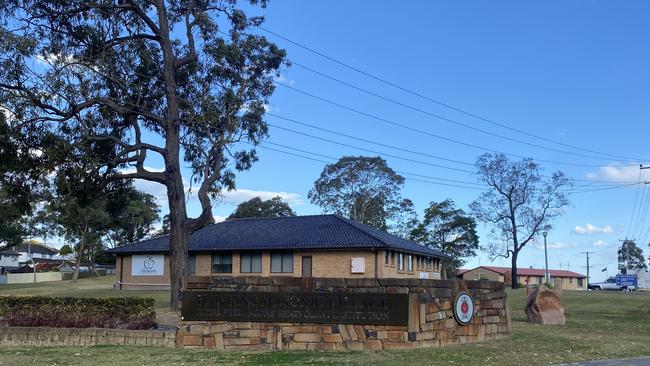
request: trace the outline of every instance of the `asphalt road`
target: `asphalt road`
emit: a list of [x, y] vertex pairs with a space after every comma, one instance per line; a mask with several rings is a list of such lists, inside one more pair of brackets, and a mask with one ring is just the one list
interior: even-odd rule
[[641, 357], [637, 358], [633, 358], [612, 360], [603, 360], [583, 362], [567, 364], [561, 364], [555, 366], [650, 366], [650, 357]]

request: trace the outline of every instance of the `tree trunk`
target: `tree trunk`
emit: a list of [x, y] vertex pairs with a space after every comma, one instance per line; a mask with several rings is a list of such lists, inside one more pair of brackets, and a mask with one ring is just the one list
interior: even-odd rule
[[75, 268], [71, 282], [73, 283], [77, 282], [78, 276], [79, 276], [81, 260], [85, 248], [86, 240], [86, 232], [85, 229], [81, 237], [79, 248], [79, 250], [76, 257], [75, 264]]
[[515, 290], [518, 286], [517, 269], [517, 258], [518, 252], [514, 251], [512, 256], [511, 273], [511, 288]]
[[169, 250], [171, 291], [170, 298], [170, 309], [173, 311], [180, 309], [182, 292], [186, 287], [188, 272], [188, 243], [190, 232], [184, 227], [185, 215], [185, 199], [181, 189], [181, 195], [175, 195], [173, 189], [168, 189], [168, 195], [170, 211], [170, 233]]

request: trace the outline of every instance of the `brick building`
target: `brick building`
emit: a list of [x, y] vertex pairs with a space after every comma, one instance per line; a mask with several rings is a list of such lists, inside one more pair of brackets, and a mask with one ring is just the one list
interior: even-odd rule
[[[458, 271], [459, 277], [468, 280], [475, 280], [486, 279], [510, 284], [512, 276], [511, 268], [507, 267], [482, 266], [472, 269], [462, 269]], [[557, 289], [582, 290], [587, 290], [587, 276], [578, 273], [566, 270], [557, 270], [549, 269], [549, 273], [551, 284]], [[545, 269], [525, 268], [517, 268], [518, 283], [530, 286], [544, 284]]]
[[[198, 276], [255, 276], [270, 277], [274, 276], [348, 278], [420, 278], [435, 279], [440, 278], [441, 262], [450, 258], [442, 253], [337, 215], [306, 216], [275, 218], [236, 219], [210, 225], [194, 233], [189, 240], [189, 265], [191, 273]], [[117, 256], [116, 267], [119, 287], [124, 289], [157, 288], [166, 289], [169, 285], [169, 236], [162, 236], [109, 250]]]

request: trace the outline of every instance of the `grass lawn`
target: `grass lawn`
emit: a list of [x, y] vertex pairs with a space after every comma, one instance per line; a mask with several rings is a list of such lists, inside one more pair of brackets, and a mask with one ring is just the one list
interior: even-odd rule
[[[52, 365], [185, 365], [199, 363], [222, 365], [259, 365], [272, 364], [295, 365], [518, 365], [531, 366], [596, 359], [618, 358], [650, 355], [650, 293], [580, 292], [566, 291], [560, 296], [566, 309], [567, 322], [566, 326], [540, 326], [526, 323], [523, 308], [526, 296], [525, 289], [509, 292], [509, 299], [513, 321], [514, 334], [511, 338], [483, 343], [406, 351], [358, 352], [297, 352], [241, 353], [183, 350], [149, 347], [129, 347], [101, 346], [81, 348], [63, 347], [37, 348], [0, 347], [0, 365], [25, 365], [29, 364]], [[166, 309], [167, 293], [154, 291], [117, 291], [111, 289], [112, 278], [100, 279], [84, 279], [75, 284], [69, 282], [0, 286], [0, 295], [29, 295], [38, 294], [68, 296], [151, 296], [156, 299], [156, 307], [160, 310]]]

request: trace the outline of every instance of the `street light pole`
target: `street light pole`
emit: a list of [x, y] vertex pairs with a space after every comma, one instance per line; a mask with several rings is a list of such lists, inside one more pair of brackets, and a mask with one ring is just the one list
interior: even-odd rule
[[548, 265], [547, 245], [547, 237], [548, 233], [547, 231], [543, 231], [542, 234], [544, 238], [544, 242], [545, 260], [545, 276], [546, 284], [550, 284]]

